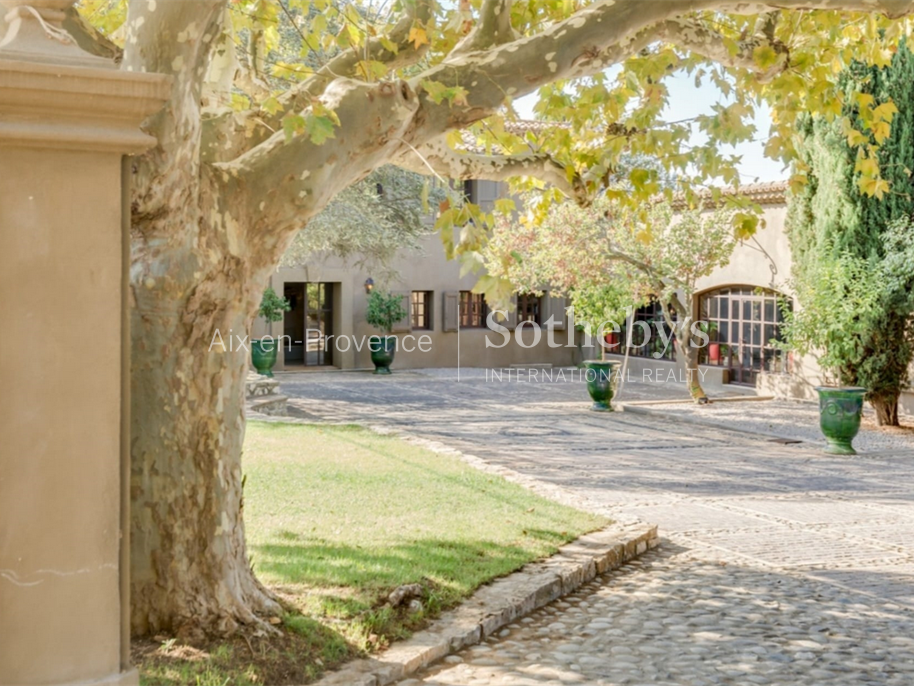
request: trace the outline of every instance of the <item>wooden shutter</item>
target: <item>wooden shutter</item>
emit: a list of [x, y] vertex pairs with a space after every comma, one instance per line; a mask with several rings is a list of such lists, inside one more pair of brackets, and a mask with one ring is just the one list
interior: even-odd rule
[[426, 291], [427, 297], [425, 302], [427, 327], [429, 331], [435, 330], [435, 317], [437, 313], [437, 309], [434, 303], [434, 291]]
[[485, 180], [476, 180], [476, 198], [475, 203], [479, 205], [485, 212], [492, 212], [494, 208], [494, 201], [502, 197], [502, 185], [500, 182]]
[[403, 333], [411, 331], [411, 295], [410, 291], [392, 291], [392, 295], [396, 295], [401, 297], [401, 303], [404, 307], [406, 311], [405, 317], [394, 323], [392, 329], [392, 333]]
[[507, 315], [506, 321], [499, 323], [511, 330], [516, 329], [518, 320], [517, 305], [517, 296], [513, 295], [511, 300], [512, 310]]
[[[565, 311], [566, 301], [565, 297], [552, 296], [550, 292], [546, 292], [543, 297], [544, 309], [544, 324], [558, 331], [562, 331], [566, 329], [567, 315]], [[550, 325], [549, 323], [551, 317], [554, 323]]]
[[459, 292], [444, 292], [442, 295], [442, 328], [444, 332], [457, 331], [459, 324], [459, 300], [460, 296]]

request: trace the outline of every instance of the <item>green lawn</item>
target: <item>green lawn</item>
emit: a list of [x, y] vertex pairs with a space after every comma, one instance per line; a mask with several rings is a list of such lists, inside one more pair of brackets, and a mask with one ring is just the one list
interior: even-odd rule
[[[243, 464], [245, 472], [245, 521], [250, 554], [257, 575], [294, 609], [285, 619], [286, 630], [307, 642], [307, 658], [324, 667], [361, 652], [379, 648], [421, 626], [429, 618], [456, 604], [485, 582], [554, 552], [561, 544], [606, 524], [605, 519], [551, 502], [501, 478], [475, 470], [457, 458], [436, 453], [390, 436], [382, 436], [355, 426], [319, 426], [252, 422], [248, 425]], [[394, 610], [385, 605], [387, 595], [397, 586], [410, 583], [423, 584], [422, 611]], [[148, 669], [146, 684], [178, 684], [183, 679], [154, 679]], [[230, 683], [246, 683], [236, 669]], [[313, 666], [299, 677], [318, 673]], [[264, 683], [264, 674], [250, 682]]]

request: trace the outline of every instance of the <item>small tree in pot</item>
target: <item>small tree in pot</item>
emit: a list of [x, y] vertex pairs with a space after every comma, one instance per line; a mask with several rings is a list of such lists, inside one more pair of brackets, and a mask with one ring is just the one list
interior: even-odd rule
[[[277, 360], [277, 341], [269, 334], [261, 339], [252, 339], [251, 343], [252, 349], [252, 362], [258, 373], [269, 377], [273, 376], [272, 369]], [[258, 312], [259, 316], [266, 322], [268, 332], [271, 323], [282, 320], [286, 312], [291, 310], [289, 299], [279, 296], [271, 286], [265, 290]]]
[[366, 316], [366, 320], [368, 324], [383, 331], [385, 336], [372, 336], [369, 340], [369, 347], [372, 361], [376, 368], [374, 374], [391, 374], [390, 365], [394, 359], [397, 343], [397, 339], [392, 334], [394, 324], [405, 317], [408, 313], [402, 302], [402, 296], [378, 291], [374, 291], [369, 295]]

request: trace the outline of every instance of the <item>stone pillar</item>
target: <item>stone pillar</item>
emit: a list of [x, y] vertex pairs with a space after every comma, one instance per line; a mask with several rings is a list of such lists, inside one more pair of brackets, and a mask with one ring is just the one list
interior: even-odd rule
[[126, 516], [122, 468], [128, 458], [123, 390], [128, 318], [124, 318], [127, 226], [124, 217], [122, 160], [156, 143], [138, 128], [142, 120], [161, 107], [167, 93], [167, 76], [121, 73], [114, 64], [81, 51], [61, 28], [64, 12], [73, 0], [0, 0], [0, 431], [0, 685], [136, 684], [138, 674], [129, 667], [129, 634], [125, 630], [129, 565], [122, 564]]

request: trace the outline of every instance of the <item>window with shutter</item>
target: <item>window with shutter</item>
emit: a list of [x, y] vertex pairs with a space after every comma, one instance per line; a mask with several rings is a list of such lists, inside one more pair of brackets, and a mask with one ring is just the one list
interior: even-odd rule
[[411, 298], [411, 328], [414, 330], [430, 330], [433, 328], [432, 321], [432, 291], [412, 291]]
[[517, 307], [516, 308], [518, 322], [527, 321], [531, 321], [538, 325], [543, 324], [543, 299], [539, 296], [529, 293], [521, 293], [516, 296]]
[[554, 330], [559, 331], [566, 330], [567, 314], [565, 310], [566, 304], [566, 300], [564, 297], [556, 296], [547, 293], [544, 298], [545, 302], [545, 324]]
[[475, 293], [468, 291], [460, 291], [459, 306], [460, 328], [482, 328], [486, 327], [486, 320], [488, 313], [488, 307], [483, 294]]

